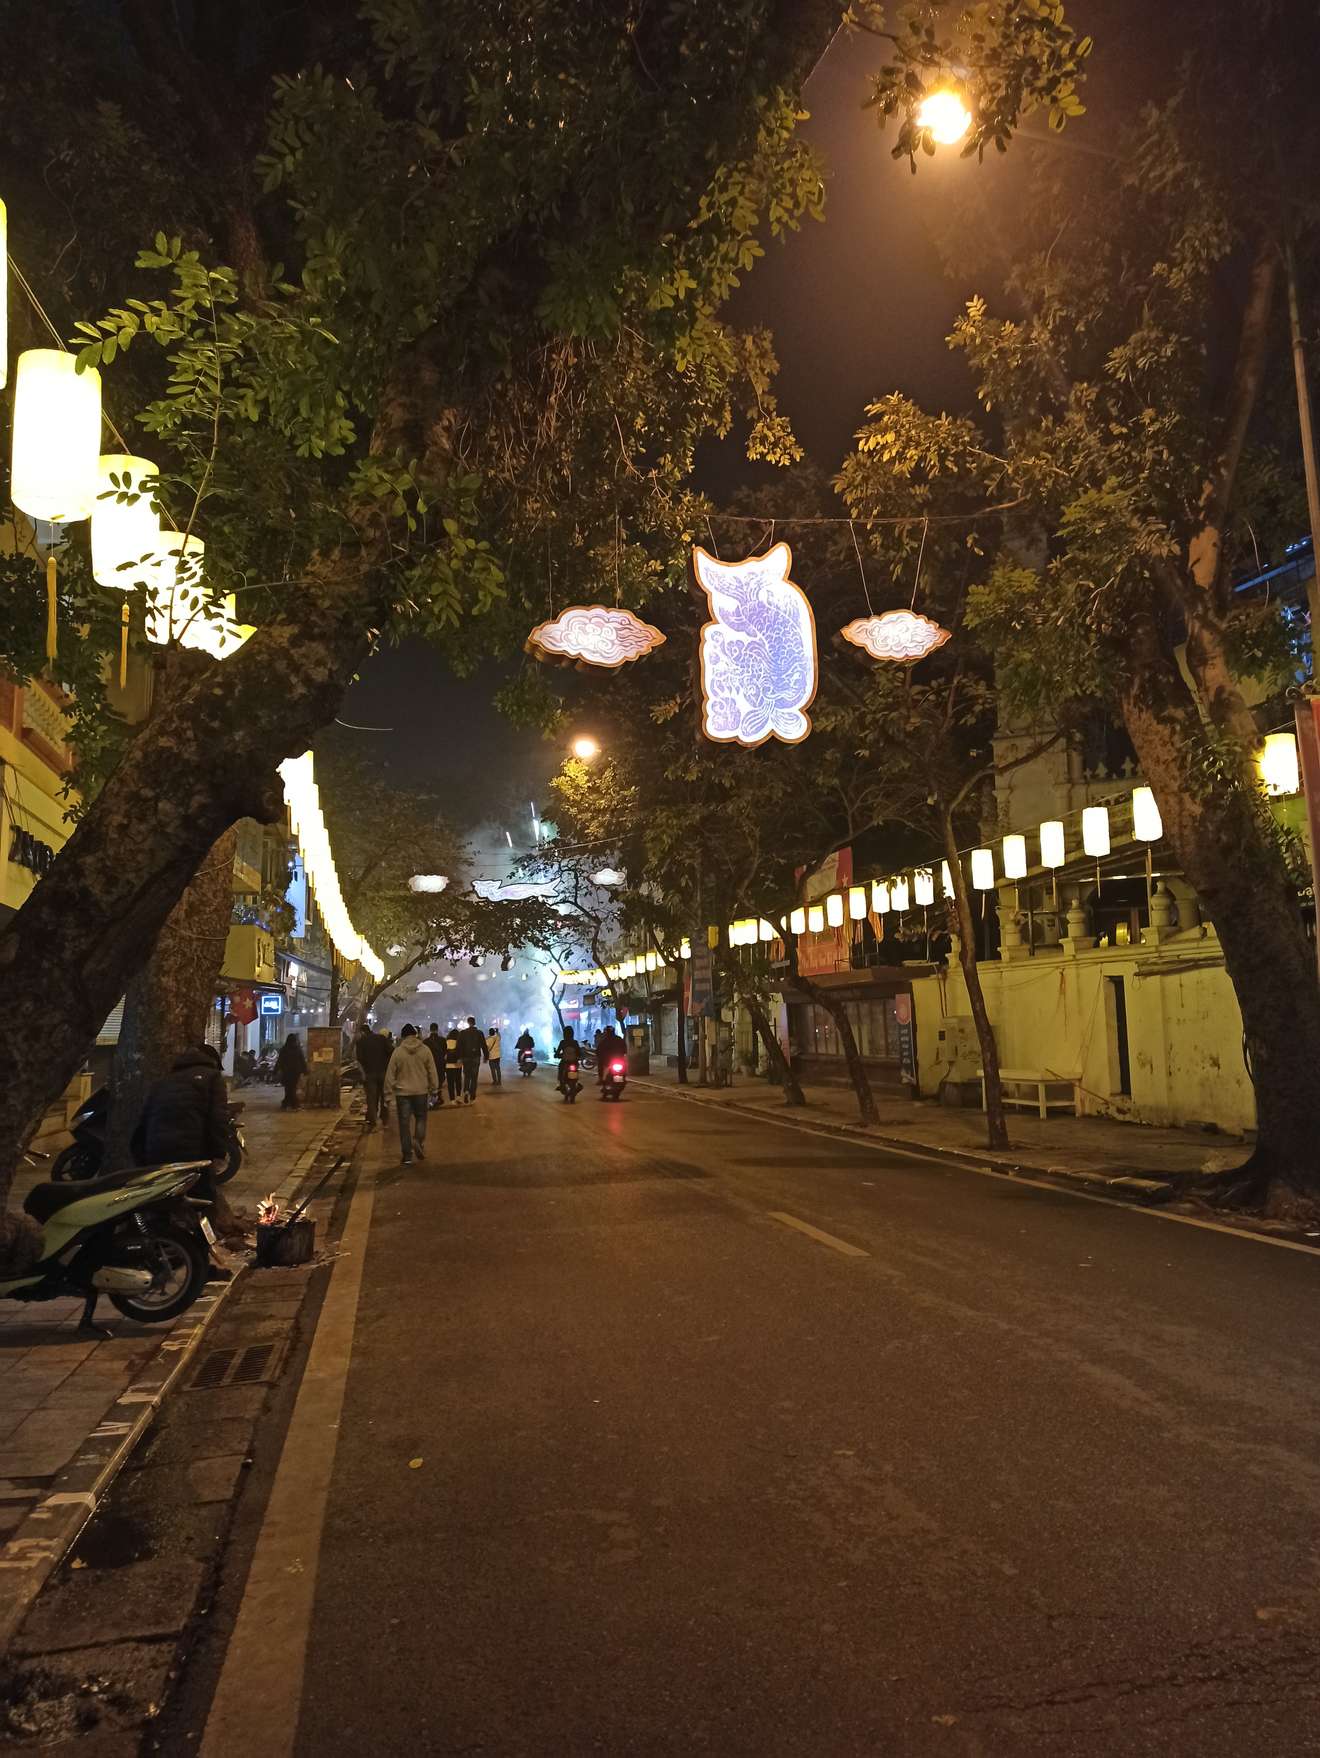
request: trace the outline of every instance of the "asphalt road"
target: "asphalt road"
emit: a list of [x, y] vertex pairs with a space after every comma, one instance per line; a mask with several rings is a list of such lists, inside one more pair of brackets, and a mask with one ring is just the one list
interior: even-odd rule
[[362, 1171], [378, 1182], [320, 1555], [296, 1750], [298, 1754], [1086, 1754], [1292, 1755], [1320, 1751], [1320, 1470], [1317, 1466], [1320, 1262], [1313, 1257], [758, 1122], [632, 1087], [621, 1106], [558, 1104], [545, 1073], [431, 1119], [430, 1160], [403, 1172], [377, 1136]]

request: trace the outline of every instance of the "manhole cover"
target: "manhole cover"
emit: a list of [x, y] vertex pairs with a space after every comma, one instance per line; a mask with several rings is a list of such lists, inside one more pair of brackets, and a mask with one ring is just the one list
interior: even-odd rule
[[209, 1390], [234, 1385], [272, 1382], [278, 1377], [288, 1346], [286, 1340], [210, 1350], [202, 1359], [190, 1383], [190, 1390]]

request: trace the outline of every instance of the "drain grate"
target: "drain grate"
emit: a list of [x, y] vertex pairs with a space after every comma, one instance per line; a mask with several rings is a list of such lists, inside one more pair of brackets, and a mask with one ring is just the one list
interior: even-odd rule
[[277, 1378], [287, 1352], [287, 1340], [210, 1350], [202, 1359], [190, 1383], [191, 1390], [211, 1390], [233, 1385], [247, 1385], [272, 1382]]

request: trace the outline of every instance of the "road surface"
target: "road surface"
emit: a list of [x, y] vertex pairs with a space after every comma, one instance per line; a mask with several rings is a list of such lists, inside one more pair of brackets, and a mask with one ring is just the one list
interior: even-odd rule
[[211, 1718], [204, 1758], [238, 1756], [245, 1681], [263, 1643], [287, 1685], [287, 1739], [269, 1723], [267, 1758], [403, 1754], [1070, 1754], [1292, 1755], [1320, 1751], [1317, 1258], [733, 1114], [634, 1086], [620, 1105], [560, 1105], [544, 1072], [431, 1119], [428, 1162], [402, 1170], [393, 1134], [373, 1138], [312, 1355], [313, 1402], [291, 1429], [266, 1531], [269, 1580], [248, 1592], [220, 1685], [240, 1719]]

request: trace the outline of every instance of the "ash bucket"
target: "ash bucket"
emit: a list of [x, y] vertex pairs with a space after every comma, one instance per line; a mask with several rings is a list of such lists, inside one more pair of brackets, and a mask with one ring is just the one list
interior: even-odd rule
[[311, 1262], [315, 1248], [315, 1221], [310, 1219], [293, 1219], [283, 1223], [258, 1224], [256, 1235], [256, 1265], [263, 1268], [282, 1267], [295, 1267]]

